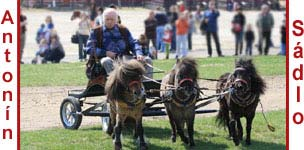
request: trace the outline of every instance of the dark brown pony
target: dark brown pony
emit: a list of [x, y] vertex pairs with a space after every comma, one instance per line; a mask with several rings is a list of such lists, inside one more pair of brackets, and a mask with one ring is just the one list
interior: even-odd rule
[[[185, 58], [184, 60], [178, 61], [171, 73], [165, 76], [162, 80], [161, 90], [167, 90], [161, 93], [161, 97], [168, 103], [165, 103], [166, 110], [169, 118], [172, 131], [172, 142], [176, 142], [176, 130], [179, 135], [184, 143], [189, 144], [190, 142], [190, 146], [195, 146], [193, 135], [194, 131], [195, 107], [196, 101], [198, 94], [198, 86], [197, 82], [198, 74], [197, 65], [195, 60], [190, 58]], [[186, 122], [189, 138], [185, 136], [184, 131], [184, 126]], [[174, 89], [170, 90], [171, 86], [164, 86], [169, 85], [174, 86]]]
[[[145, 105], [145, 97], [142, 82], [142, 77], [145, 72], [143, 65], [139, 62], [135, 60], [130, 60], [130, 61], [123, 63], [116, 64], [112, 73], [110, 74], [106, 83], [105, 90], [107, 94], [107, 99], [110, 104], [110, 121], [107, 133], [111, 135], [113, 134], [114, 141], [115, 145], [115, 149], [121, 149], [122, 147], [120, 136], [121, 134], [123, 124], [128, 116], [136, 121], [135, 133], [136, 137], [139, 136], [140, 144], [140, 149], [147, 149], [147, 146], [145, 142], [143, 132], [142, 121], [143, 109]], [[112, 133], [114, 128], [114, 134]]]
[[240, 119], [241, 117], [245, 117], [247, 122], [246, 129], [246, 144], [249, 145], [251, 144], [251, 135], [252, 122], [254, 118], [256, 109], [259, 101], [260, 101], [260, 95], [264, 94], [266, 86], [262, 78], [258, 75], [254, 65], [251, 59], [246, 59], [242, 58], [236, 62], [235, 67], [233, 73], [227, 73], [222, 75], [219, 79], [217, 86], [217, 94], [225, 91], [230, 90], [230, 93], [224, 96], [219, 99], [220, 108], [219, 112], [217, 116], [217, 121], [220, 125], [227, 126], [229, 131], [229, 137], [233, 139], [235, 145], [239, 145], [240, 142], [243, 138], [243, 130]]

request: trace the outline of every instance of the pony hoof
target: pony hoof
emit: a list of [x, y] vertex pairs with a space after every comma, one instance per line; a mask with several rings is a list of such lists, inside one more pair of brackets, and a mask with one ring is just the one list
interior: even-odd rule
[[120, 143], [115, 143], [115, 150], [122, 150], [122, 144]]
[[195, 143], [194, 142], [190, 142], [190, 147], [194, 147], [195, 145]]
[[185, 138], [181, 140], [186, 144], [189, 144], [188, 138], [185, 137]]
[[237, 146], [241, 143], [239, 141], [234, 141], [235, 146]]
[[147, 150], [148, 148], [146, 143], [141, 143], [140, 146], [140, 150]]
[[251, 145], [251, 141], [250, 140], [246, 140], [246, 145]]
[[171, 139], [174, 144], [176, 141], [176, 136], [171, 136]]

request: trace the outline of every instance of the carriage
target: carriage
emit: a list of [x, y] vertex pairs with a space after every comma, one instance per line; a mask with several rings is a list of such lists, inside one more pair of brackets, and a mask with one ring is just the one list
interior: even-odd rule
[[[62, 102], [60, 108], [60, 115], [61, 121], [65, 129], [78, 129], [81, 124], [83, 116], [97, 116], [101, 117], [101, 121], [103, 130], [106, 131], [108, 126], [109, 120], [109, 106], [105, 98], [97, 103], [87, 102], [86, 99], [90, 97], [105, 96], [104, 88], [105, 84], [104, 85], [105, 80], [99, 81], [98, 80], [94, 81], [90, 80], [86, 89], [78, 90], [72, 90], [68, 91], [68, 96]], [[167, 115], [165, 108], [162, 104], [163, 102], [160, 96], [160, 89], [161, 83], [160, 85], [161, 80], [145, 80], [141, 82], [143, 83], [147, 100], [143, 112], [143, 117], [156, 116], [163, 116]], [[200, 108], [212, 102], [208, 99], [216, 98], [217, 95], [213, 95], [211, 96], [201, 96], [197, 101], [196, 110], [196, 114], [213, 113], [218, 111], [214, 109], [202, 109]], [[84, 110], [82, 108], [86, 105], [90, 105], [90, 107]], [[100, 77], [102, 78], [106, 75], [104, 74]]]

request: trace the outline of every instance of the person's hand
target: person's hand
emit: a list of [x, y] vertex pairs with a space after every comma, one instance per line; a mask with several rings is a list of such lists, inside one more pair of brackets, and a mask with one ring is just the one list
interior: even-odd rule
[[143, 61], [144, 60], [144, 56], [140, 55], [138, 55], [137, 58], [138, 61]]
[[207, 18], [203, 20], [205, 21], [203, 22], [208, 23], [209, 19], [208, 20]]
[[110, 58], [114, 59], [116, 55], [116, 53], [110, 51], [106, 51], [106, 56], [110, 57]]

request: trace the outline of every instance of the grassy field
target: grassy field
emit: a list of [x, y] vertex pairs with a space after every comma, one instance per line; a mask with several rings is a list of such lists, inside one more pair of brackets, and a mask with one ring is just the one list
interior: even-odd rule
[[[79, 63], [52, 64], [40, 65], [33, 65], [27, 64], [21, 66], [21, 86], [61, 86], [86, 85], [87, 81], [85, 74], [85, 63]], [[200, 77], [214, 78], [218, 78], [222, 74], [226, 72], [232, 72], [234, 65], [235, 57], [227, 57], [223, 58], [203, 58], [197, 59], [199, 65]], [[279, 56], [257, 56], [253, 58], [256, 65], [258, 71], [264, 76], [285, 75], [285, 63], [286, 65], [285, 57]], [[171, 60], [154, 60], [154, 66], [166, 71], [170, 70], [175, 62], [172, 58]], [[165, 74], [160, 73], [154, 75], [154, 79], [161, 79]]]
[[[253, 123], [252, 136], [252, 146], [246, 146], [244, 141], [237, 147], [235, 147], [232, 141], [227, 139], [227, 131], [216, 126], [214, 117], [197, 117], [195, 121], [195, 132], [194, 137], [196, 144], [195, 149], [201, 150], [202, 149], [245, 149], [268, 150], [285, 150], [285, 110], [277, 111], [267, 112], [267, 117], [276, 129], [275, 133], [268, 130], [261, 114], [259, 112], [256, 116]], [[21, 149], [25, 150], [48, 149], [77, 149], [81, 150], [88, 149], [113, 149], [112, 140], [106, 133], [102, 131], [100, 126], [95, 126], [93, 127], [85, 127], [78, 130], [68, 130], [61, 128], [57, 128], [46, 130], [21, 132]], [[171, 131], [169, 123], [167, 119], [155, 120], [144, 121], [144, 130], [149, 143], [148, 145], [150, 150], [169, 150], [189, 149], [189, 147], [181, 142], [179, 136], [176, 143], [171, 143], [170, 136]], [[136, 149], [135, 141], [132, 137], [132, 133], [131, 129], [123, 129], [123, 145], [124, 149]], [[242, 119], [244, 129], [245, 120]]]

